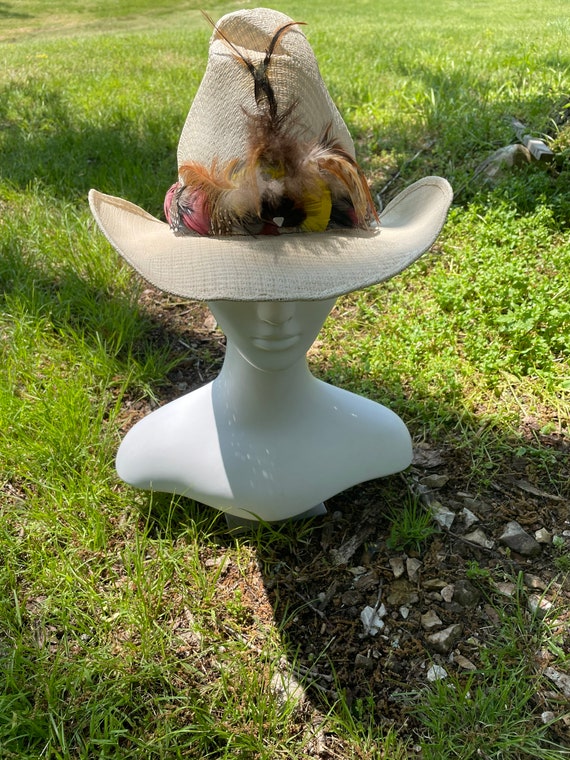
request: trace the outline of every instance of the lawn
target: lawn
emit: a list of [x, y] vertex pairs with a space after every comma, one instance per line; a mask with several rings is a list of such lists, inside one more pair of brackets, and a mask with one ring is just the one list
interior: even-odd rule
[[[138, 280], [98, 232], [87, 207], [90, 187], [126, 198], [161, 216], [164, 193], [176, 175], [177, 139], [205, 67], [210, 31], [195, 2], [23, 0], [0, 3], [0, 580], [0, 758], [182, 758], [424, 760], [562, 758], [570, 749], [570, 429], [570, 23], [565, 0], [462, 2], [457, 0], [339, 3], [284, 2], [279, 9], [304, 22], [327, 84], [355, 139], [357, 154], [380, 206], [422, 175], [437, 174], [450, 180], [456, 195], [446, 226], [432, 251], [391, 282], [340, 298], [309, 356], [316, 376], [388, 405], [404, 419], [414, 438], [416, 461], [403, 475], [362, 485], [334, 498], [326, 518], [231, 536], [220, 513], [185, 499], [136, 491], [116, 478], [113, 458], [122, 436], [143, 414], [215, 377], [223, 361], [224, 341], [202, 304], [180, 301]], [[554, 161], [509, 167], [492, 162], [496, 151], [517, 142], [513, 117], [553, 149]], [[514, 521], [540, 540], [538, 554], [522, 555], [500, 540], [506, 523]], [[382, 599], [386, 606], [385, 629], [376, 637], [365, 635], [359, 612]], [[430, 636], [453, 627], [455, 639], [447, 650]], [[239, 6], [220, 2], [205, 9], [215, 18]], [[451, 526], [434, 518], [451, 514]]]

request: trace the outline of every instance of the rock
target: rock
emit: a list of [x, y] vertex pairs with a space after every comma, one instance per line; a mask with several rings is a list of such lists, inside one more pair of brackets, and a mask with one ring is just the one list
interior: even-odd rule
[[497, 582], [495, 586], [496, 590], [501, 594], [509, 597], [513, 597], [516, 591], [516, 584], [512, 582]]
[[466, 507], [464, 507], [461, 512], [461, 515], [465, 529], [468, 529], [477, 522], [479, 521], [479, 518], [470, 510]]
[[280, 707], [285, 707], [290, 702], [301, 703], [305, 698], [305, 691], [292, 674], [288, 673], [276, 672], [271, 679], [270, 690], [275, 697]]
[[539, 577], [535, 575], [528, 573], [524, 573], [523, 578], [525, 584], [528, 588], [541, 590], [545, 591], [549, 585]]
[[399, 612], [402, 618], [402, 619], [406, 620], [408, 617], [410, 613], [410, 609], [406, 606], [402, 606], [399, 608]]
[[533, 557], [538, 555], [541, 551], [541, 547], [539, 543], [523, 529], [519, 523], [515, 521], [511, 521], [506, 525], [502, 535], [500, 536], [499, 541], [518, 554], [527, 557]]
[[449, 480], [449, 476], [444, 474], [432, 474], [421, 478], [420, 483], [424, 487], [438, 489], [444, 487]]
[[449, 529], [452, 525], [455, 519], [455, 513], [448, 508], [437, 501], [434, 501], [430, 506], [431, 514], [435, 522], [437, 522], [439, 526], [445, 529]]
[[473, 671], [477, 669], [475, 664], [461, 654], [458, 653], [453, 655], [454, 662], [460, 667], [466, 670]]
[[464, 535], [464, 539], [472, 543], [487, 549], [492, 549], [495, 545], [493, 540], [489, 539], [482, 530], [478, 528], [470, 533]]
[[355, 589], [361, 591], [365, 591], [378, 586], [379, 580], [377, 572], [374, 570], [362, 574], [356, 579], [354, 585]]
[[434, 610], [430, 610], [426, 613], [421, 615], [420, 621], [422, 626], [424, 630], [429, 631], [439, 627], [443, 624], [441, 620]]
[[382, 603], [378, 609], [368, 606], [363, 609], [360, 615], [361, 620], [363, 624], [365, 633], [369, 635], [374, 636], [385, 627], [384, 621], [381, 619], [388, 613], [385, 607]]
[[461, 500], [464, 507], [465, 507], [473, 513], [478, 514], [490, 511], [491, 505], [478, 499], [474, 498], [471, 494], [463, 492], [459, 492], [455, 495]]
[[431, 448], [429, 444], [423, 442], [413, 447], [413, 460], [412, 464], [417, 467], [421, 467], [427, 469], [431, 469], [440, 466], [445, 462], [439, 450]]
[[451, 651], [461, 635], [462, 631], [462, 626], [459, 624], [454, 624], [442, 630], [432, 634], [426, 637], [426, 640], [431, 649], [440, 654], [447, 654]]
[[570, 676], [560, 672], [549, 666], [545, 668], [544, 675], [548, 678], [561, 690], [565, 697], [570, 698]]
[[411, 606], [419, 601], [419, 596], [406, 579], [399, 579], [391, 584], [390, 592], [387, 597], [387, 604], [394, 607], [407, 606]]
[[541, 528], [535, 532], [535, 536], [534, 537], [538, 544], [550, 545], [552, 542], [552, 535], [546, 528]]
[[406, 558], [406, 569], [408, 577], [411, 582], [416, 582], [418, 576], [419, 569], [423, 563], [417, 559], [413, 558]]
[[349, 590], [343, 593], [341, 597], [341, 602], [344, 607], [353, 607], [358, 605], [363, 599], [358, 591], [353, 589], [354, 590]]
[[399, 578], [403, 575], [405, 571], [405, 567], [403, 559], [400, 557], [393, 557], [389, 559], [389, 563], [393, 573], [395, 579]]
[[476, 606], [480, 599], [480, 593], [476, 587], [467, 580], [459, 580], [454, 585], [454, 589], [453, 600], [462, 606], [468, 608]]
[[447, 581], [437, 578], [433, 579], [428, 579], [422, 582], [422, 587], [425, 589], [441, 590], [447, 585]]
[[441, 665], [434, 664], [428, 669], [427, 673], [427, 677], [428, 681], [433, 682], [439, 680], [445, 679], [448, 675], [447, 671]]
[[361, 668], [367, 670], [372, 670], [374, 667], [374, 660], [371, 658], [357, 652], [355, 659], [355, 667]]
[[528, 610], [534, 615], [541, 619], [545, 618], [547, 614], [551, 611], [553, 604], [543, 597], [537, 594], [531, 594], [527, 601]]
[[448, 584], [440, 591], [443, 601], [449, 604], [452, 600], [454, 595], [454, 584]]

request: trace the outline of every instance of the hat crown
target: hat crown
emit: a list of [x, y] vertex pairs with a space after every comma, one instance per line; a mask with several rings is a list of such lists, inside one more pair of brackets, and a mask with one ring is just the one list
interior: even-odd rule
[[[209, 166], [215, 161], [223, 164], [246, 156], [249, 138], [248, 115], [255, 114], [257, 107], [252, 74], [228, 44], [227, 39], [238, 52], [254, 64], [262, 63], [274, 34], [279, 28], [296, 21], [281, 12], [260, 8], [240, 11], [226, 15], [217, 23], [211, 38], [208, 61], [205, 73], [189, 112], [180, 137], [177, 157], [179, 166], [190, 161]], [[274, 91], [279, 110], [283, 111], [295, 103], [295, 118], [291, 124], [291, 130], [304, 140], [319, 140], [329, 128], [329, 136], [340, 144], [349, 154], [354, 155], [354, 146], [346, 125], [329, 95], [321, 76], [314, 53], [300, 27], [295, 25], [279, 38], [272, 55], [267, 75]]]

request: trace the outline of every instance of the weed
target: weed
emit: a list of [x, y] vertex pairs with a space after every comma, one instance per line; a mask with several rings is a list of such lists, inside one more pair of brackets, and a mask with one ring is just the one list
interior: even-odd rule
[[481, 567], [476, 560], [469, 560], [466, 565], [466, 569], [465, 573], [467, 578], [473, 581], [477, 581], [481, 583], [486, 584], [491, 580], [491, 572], [486, 567]]
[[422, 505], [418, 499], [410, 497], [401, 511], [393, 510], [390, 515], [392, 522], [390, 529], [390, 533], [387, 543], [390, 548], [399, 551], [409, 550], [418, 551], [433, 534], [438, 531], [430, 514]]

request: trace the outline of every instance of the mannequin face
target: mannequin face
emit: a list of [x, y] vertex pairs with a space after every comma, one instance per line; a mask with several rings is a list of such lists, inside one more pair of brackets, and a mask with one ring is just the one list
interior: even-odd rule
[[218, 301], [208, 302], [209, 307], [228, 340], [250, 364], [263, 371], [278, 371], [288, 368], [305, 355], [317, 336], [336, 299], [320, 301], [273, 302], [248, 302]]

